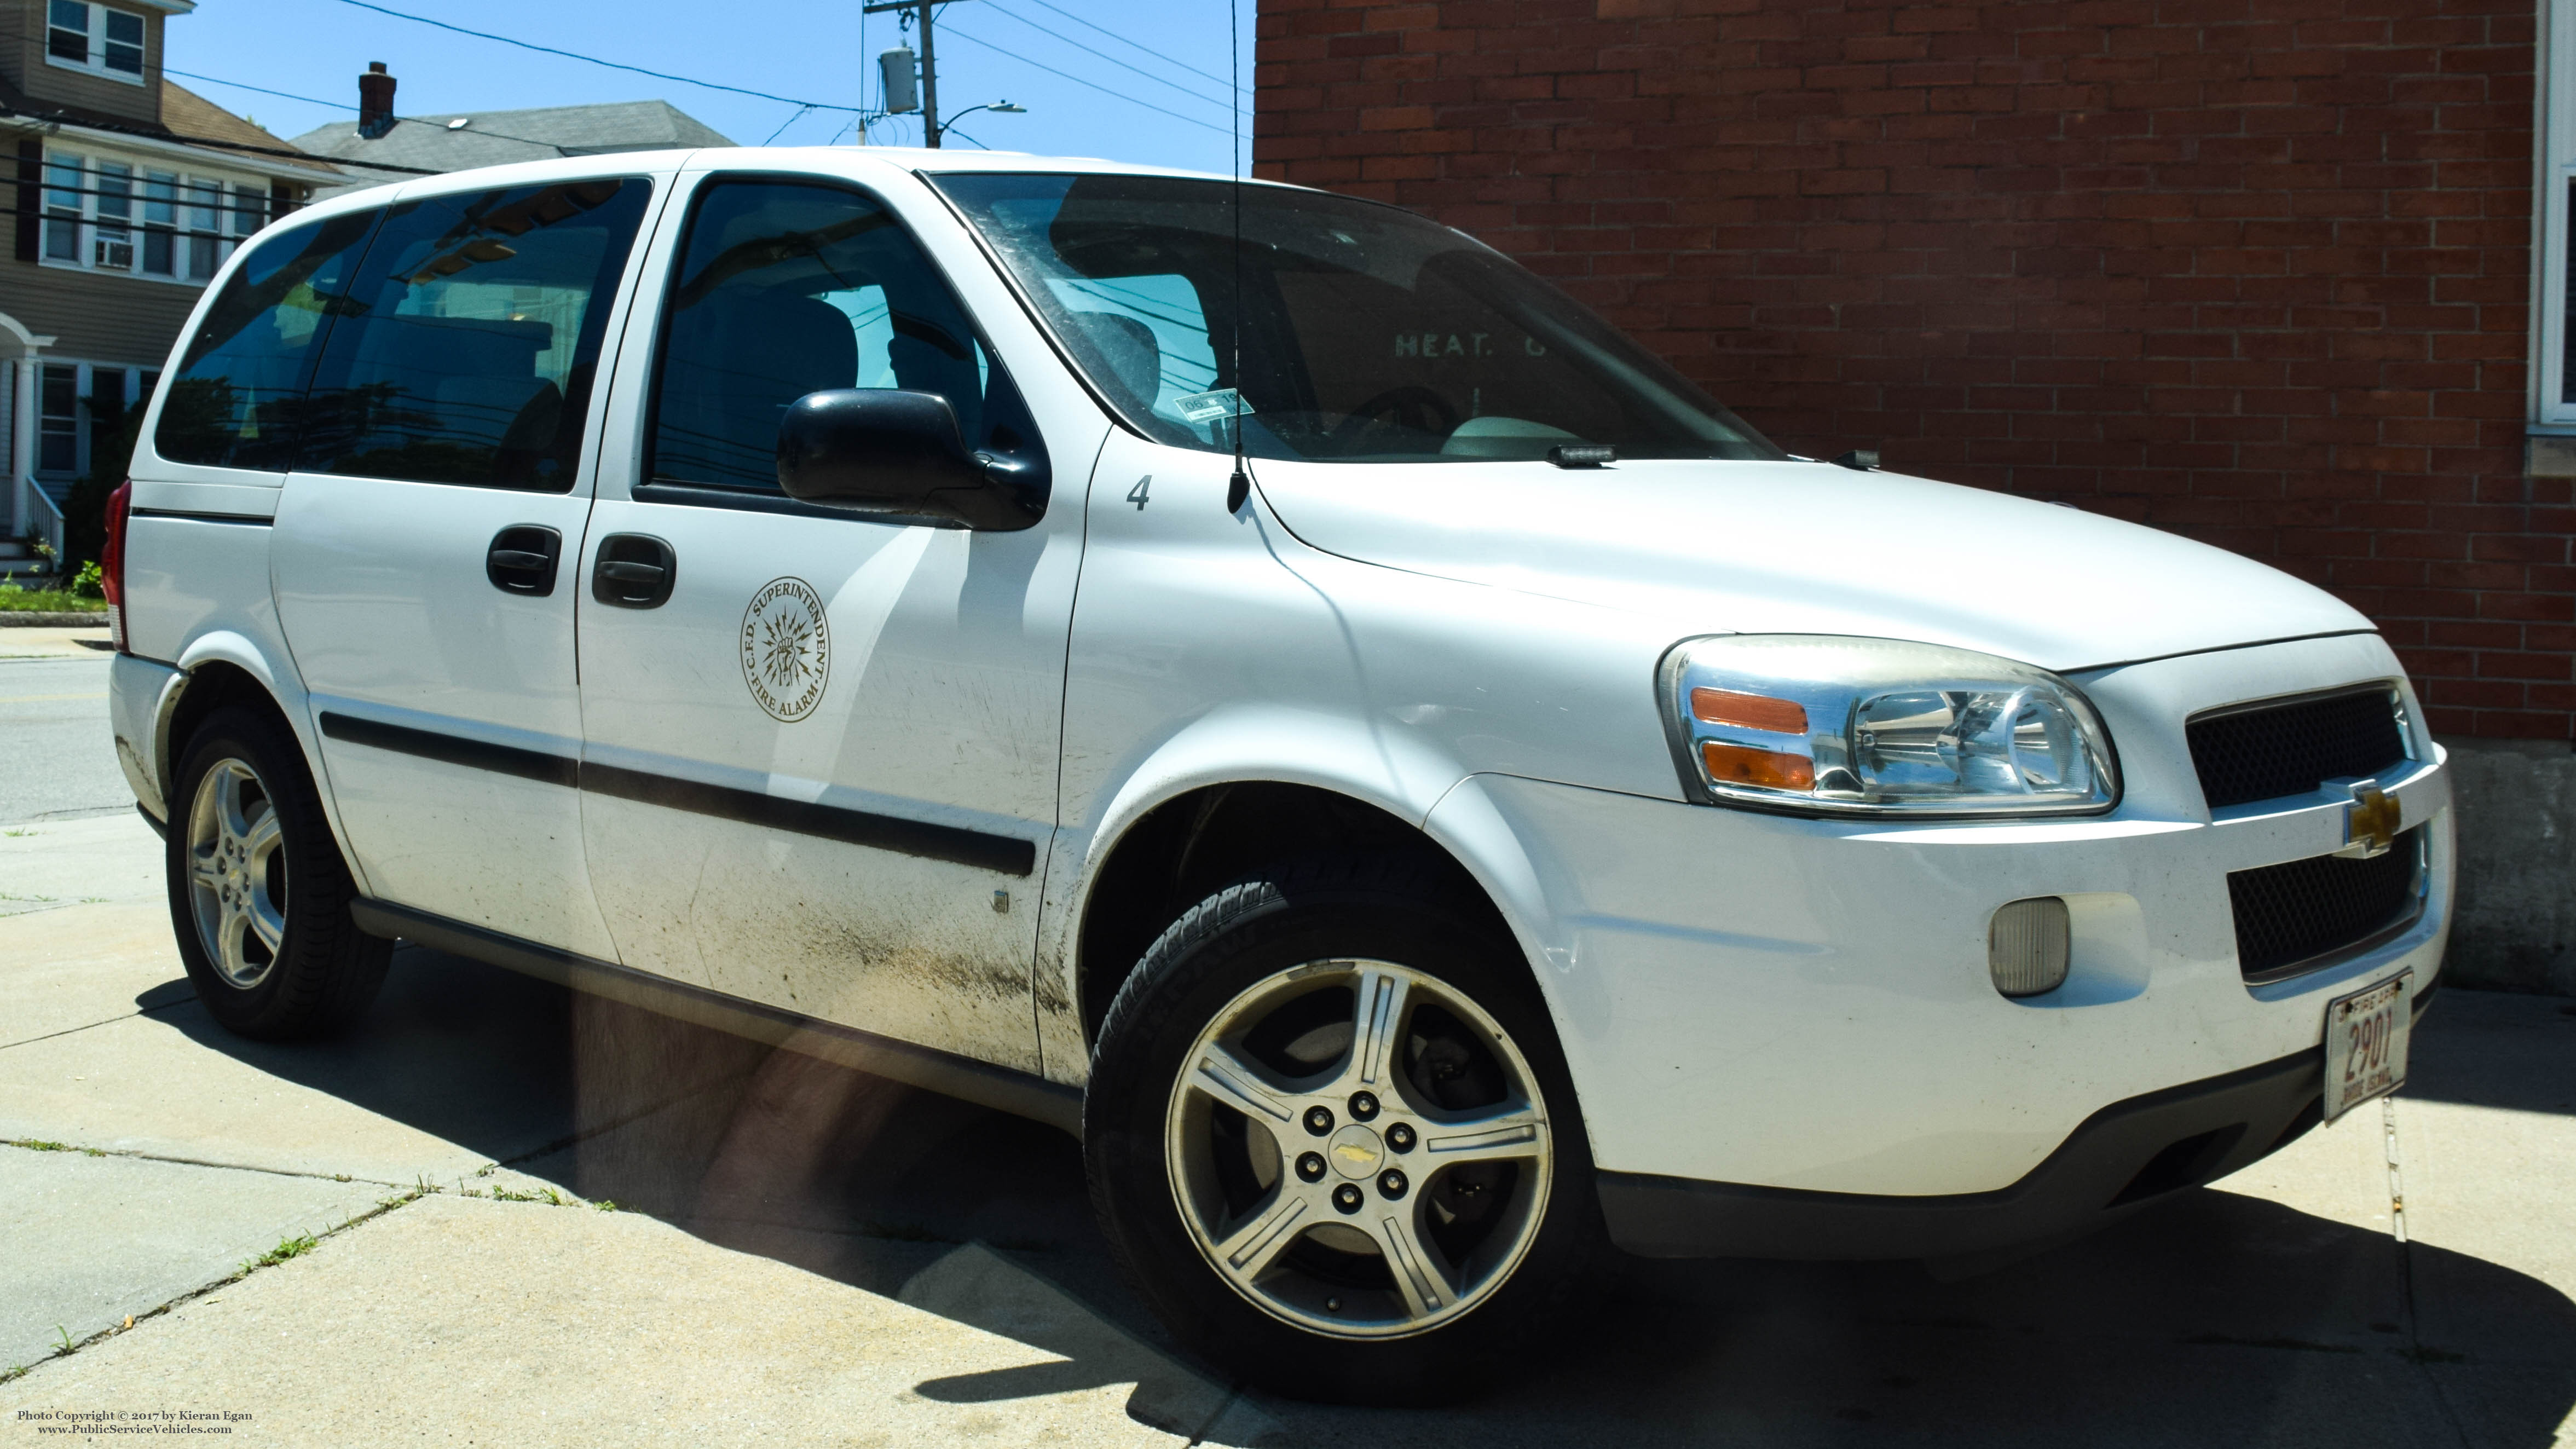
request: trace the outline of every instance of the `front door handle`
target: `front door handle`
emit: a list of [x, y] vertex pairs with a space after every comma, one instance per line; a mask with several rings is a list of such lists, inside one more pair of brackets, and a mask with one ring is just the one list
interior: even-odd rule
[[658, 607], [670, 598], [676, 578], [676, 557], [670, 545], [660, 538], [638, 534], [611, 534], [602, 539], [595, 561], [592, 589], [594, 598], [601, 603], [622, 608], [647, 609]]
[[487, 581], [504, 592], [532, 597], [547, 597], [552, 593], [562, 541], [559, 530], [541, 525], [518, 524], [504, 527], [493, 538], [486, 554]]

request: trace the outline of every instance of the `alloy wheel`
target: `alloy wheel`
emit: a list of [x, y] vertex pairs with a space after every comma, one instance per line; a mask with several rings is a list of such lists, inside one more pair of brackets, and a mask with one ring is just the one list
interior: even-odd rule
[[218, 760], [202, 777], [190, 810], [187, 840], [190, 909], [206, 954], [229, 985], [245, 989], [258, 985], [273, 969], [284, 934], [287, 899], [287, 869], [281, 821], [268, 791], [253, 767], [236, 757]]
[[1165, 1159], [1179, 1216], [1211, 1267], [1252, 1304], [1300, 1328], [1339, 1338], [1389, 1338], [1425, 1332], [1472, 1310], [1506, 1281], [1540, 1231], [1552, 1175], [1552, 1138], [1545, 1105], [1529, 1063], [1493, 1018], [1469, 998], [1428, 974], [1381, 960], [1321, 960], [1276, 973], [1235, 997], [1194, 1041], [1168, 1099]]

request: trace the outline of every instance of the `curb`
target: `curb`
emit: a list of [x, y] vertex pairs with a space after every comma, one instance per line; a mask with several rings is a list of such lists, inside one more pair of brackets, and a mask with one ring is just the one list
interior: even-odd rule
[[108, 614], [102, 611], [0, 611], [0, 628], [17, 627], [70, 628], [90, 627], [108, 628]]

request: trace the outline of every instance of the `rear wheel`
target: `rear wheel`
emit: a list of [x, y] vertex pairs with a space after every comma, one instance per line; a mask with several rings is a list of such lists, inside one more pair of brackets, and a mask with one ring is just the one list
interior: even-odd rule
[[1232, 886], [1187, 912], [1149, 951], [1111, 1006], [1095, 1063], [1085, 1121], [1094, 1201], [1131, 1278], [1186, 1343], [1263, 1387], [1300, 1397], [1421, 1402], [1454, 1397], [1526, 1364], [1514, 1352], [1562, 1320], [1603, 1259], [1585, 1141], [1549, 1022], [1516, 949], [1419, 873], [1398, 865], [1283, 869]]
[[386, 969], [392, 943], [360, 932], [349, 908], [357, 894], [294, 740], [279, 724], [247, 708], [229, 707], [210, 715], [189, 742], [178, 774], [166, 858], [170, 905], [183, 963], [210, 1015], [229, 1030], [261, 1039], [290, 1039], [327, 1034], [349, 1024], [372, 1002]]

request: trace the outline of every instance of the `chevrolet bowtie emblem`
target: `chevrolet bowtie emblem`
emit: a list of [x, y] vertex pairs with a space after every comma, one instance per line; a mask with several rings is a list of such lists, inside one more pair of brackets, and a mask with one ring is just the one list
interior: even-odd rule
[[2392, 846], [2402, 824], [2400, 803], [2389, 797], [2373, 783], [2365, 781], [2351, 785], [2352, 801], [2346, 812], [2346, 845], [2336, 854], [2366, 859], [2384, 855]]

